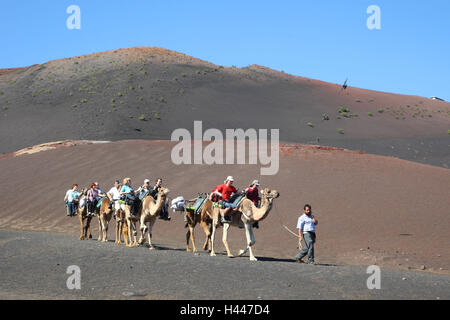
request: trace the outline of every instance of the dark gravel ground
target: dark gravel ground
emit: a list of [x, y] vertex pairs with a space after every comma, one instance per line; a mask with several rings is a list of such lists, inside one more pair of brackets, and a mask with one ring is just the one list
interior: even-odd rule
[[[255, 300], [284, 299], [450, 299], [450, 280], [449, 276], [417, 272], [381, 270], [381, 290], [367, 290], [366, 282], [369, 275], [364, 268], [327, 265], [302, 265], [292, 261], [267, 258], [262, 258], [257, 262], [250, 262], [247, 257], [230, 259], [223, 255], [212, 257], [203, 252], [198, 254], [186, 253], [183, 248], [158, 247], [158, 250], [150, 251], [145, 247], [129, 248], [112, 243], [102, 243], [94, 240], [80, 241], [73, 236], [57, 234], [0, 230], [0, 244], [1, 248], [0, 263], [0, 299], [163, 299], [224, 300], [237, 299]], [[67, 267], [76, 264], [81, 270], [81, 290], [68, 290], [66, 283], [68, 278]]]

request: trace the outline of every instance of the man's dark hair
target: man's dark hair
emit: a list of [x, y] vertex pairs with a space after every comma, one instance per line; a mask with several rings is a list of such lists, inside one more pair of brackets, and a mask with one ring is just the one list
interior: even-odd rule
[[305, 204], [304, 209], [306, 209], [307, 207], [311, 210], [310, 211], [312, 210], [311, 205], [307, 204]]
[[115, 180], [115, 184], [116, 183], [120, 184], [120, 181], [119, 180]]

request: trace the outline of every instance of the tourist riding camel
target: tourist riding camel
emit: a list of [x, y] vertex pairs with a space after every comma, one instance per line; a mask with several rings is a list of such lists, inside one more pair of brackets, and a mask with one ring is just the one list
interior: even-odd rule
[[[151, 196], [156, 200], [159, 192], [160, 188], [162, 188], [162, 179], [160, 178], [159, 177], [156, 181], [155, 185], [151, 190], [149, 194]], [[169, 215], [168, 204], [166, 203], [164, 203], [163, 209], [164, 210], [160, 211], [159, 219], [161, 219], [169, 221], [171, 220], [171, 217]]]
[[[166, 202], [167, 198], [167, 194], [170, 192], [168, 188], [160, 187], [156, 196], [156, 202], [154, 197], [150, 195], [144, 196], [142, 203], [142, 209], [140, 217], [140, 224], [141, 236], [139, 240], [139, 244], [143, 244], [145, 241], [145, 235], [148, 229], [148, 240], [151, 251], [154, 247], [151, 240], [152, 236], [152, 228], [156, 221], [156, 219], [167, 204]], [[150, 225], [147, 227], [147, 223]]]
[[219, 185], [214, 189], [210, 195], [210, 200], [218, 203], [221, 207], [225, 209], [220, 211], [221, 217], [221, 223], [230, 223], [232, 215], [237, 213], [238, 206], [231, 201], [230, 200], [233, 194], [237, 194], [238, 190], [233, 186], [234, 179], [232, 176], [228, 176], [224, 182], [224, 184]]
[[[244, 199], [239, 206], [238, 213], [233, 215], [231, 222], [223, 224], [223, 236], [222, 240], [224, 244], [229, 257], [233, 257], [229, 249], [227, 240], [228, 230], [230, 225], [242, 228], [244, 227], [247, 241], [247, 245], [245, 249], [239, 251], [240, 257], [248, 251], [250, 254], [250, 260], [255, 261], [257, 260], [252, 251], [252, 246], [256, 243], [252, 226], [255, 222], [259, 222], [266, 218], [272, 208], [273, 199], [280, 197], [278, 191], [265, 188], [262, 193], [261, 205], [258, 209], [250, 199]], [[225, 210], [214, 205], [213, 202], [208, 199], [205, 203], [202, 210], [202, 215], [207, 214], [212, 221], [211, 246], [211, 256], [215, 256], [214, 243], [216, 231], [221, 225], [219, 219], [223, 213], [219, 212]]]
[[120, 185], [120, 181], [119, 180], [115, 180], [114, 185], [106, 194], [107, 196], [110, 200], [110, 202], [114, 210], [114, 219], [118, 218], [117, 217], [117, 211], [120, 210], [120, 191], [119, 191], [121, 187]]
[[99, 188], [99, 186], [98, 182], [95, 182], [91, 184], [90, 188], [87, 193], [87, 205], [88, 215], [93, 216], [96, 214], [97, 206], [99, 199], [106, 196]]
[[[258, 186], [259, 188], [260, 184], [258, 180], [254, 180], [250, 185], [249, 187], [244, 190], [244, 192], [247, 198], [253, 202], [256, 207], [259, 207], [259, 204], [261, 199], [259, 195], [259, 191]], [[259, 224], [258, 222], [254, 222], [256, 223], [252, 226], [255, 228], [259, 228]]]
[[77, 213], [80, 223], [80, 240], [87, 240], [88, 238], [92, 238], [92, 236], [90, 226], [91, 221], [92, 217], [91, 215], [88, 215], [87, 208], [87, 189], [83, 189], [81, 192], [78, 209], [77, 208]]
[[[136, 224], [139, 219], [140, 214], [140, 210], [138, 210], [140, 200], [135, 196], [135, 193], [131, 185], [131, 179], [126, 177], [123, 181], [123, 185], [120, 191], [121, 197], [121, 208], [125, 213], [125, 217], [128, 228], [129, 241], [128, 246], [138, 246]], [[132, 242], [132, 238], [134, 239]]]

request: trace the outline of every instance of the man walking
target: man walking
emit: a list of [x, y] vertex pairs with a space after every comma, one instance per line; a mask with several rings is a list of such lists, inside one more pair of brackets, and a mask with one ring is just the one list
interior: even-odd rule
[[308, 264], [314, 264], [314, 245], [316, 237], [315, 228], [318, 223], [317, 219], [312, 215], [312, 210], [310, 205], [306, 204], [304, 207], [304, 214], [301, 215], [298, 220], [297, 227], [299, 231], [299, 237], [305, 241], [306, 245], [297, 255], [295, 258], [299, 263], [303, 263], [302, 258], [308, 254]]

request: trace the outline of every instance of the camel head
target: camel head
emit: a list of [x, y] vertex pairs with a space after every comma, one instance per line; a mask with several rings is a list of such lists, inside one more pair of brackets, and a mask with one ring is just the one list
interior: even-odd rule
[[267, 201], [269, 204], [271, 206], [273, 202], [273, 199], [278, 198], [280, 195], [278, 191], [276, 190], [272, 190], [268, 188], [263, 188], [265, 189], [261, 191], [263, 201]]
[[157, 195], [158, 199], [160, 197], [164, 199], [168, 196], [166, 195], [171, 191], [167, 188], [161, 187], [158, 192], [158, 197]]

